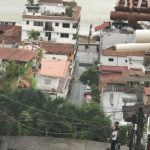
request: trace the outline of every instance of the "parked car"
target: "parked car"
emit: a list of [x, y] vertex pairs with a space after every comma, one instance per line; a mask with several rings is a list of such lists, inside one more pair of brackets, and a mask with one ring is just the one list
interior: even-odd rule
[[92, 100], [92, 95], [91, 94], [87, 94], [85, 97], [85, 102], [90, 103]]
[[87, 85], [85, 89], [84, 95], [91, 94], [91, 87]]

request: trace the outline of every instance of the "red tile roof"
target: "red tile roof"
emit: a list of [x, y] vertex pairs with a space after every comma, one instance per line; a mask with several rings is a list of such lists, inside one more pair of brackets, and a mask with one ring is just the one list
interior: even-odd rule
[[143, 71], [142, 70], [138, 70], [130, 69], [129, 71], [127, 67], [110, 66], [100, 66], [100, 72], [101, 70], [100, 79], [100, 83], [99, 85], [100, 91], [104, 85], [105, 86], [108, 83], [117, 83], [122, 84], [126, 82], [124, 79], [124, 77], [133, 76], [138, 76], [143, 77], [144, 75]]
[[38, 53], [38, 51], [33, 51], [20, 49], [14, 48], [4, 48], [0, 47], [0, 59], [12, 61], [15, 61], [28, 62], [34, 58]]
[[101, 67], [100, 65], [100, 71], [102, 72], [106, 72], [104, 71], [109, 72], [111, 72], [114, 73], [112, 72], [121, 73], [125, 70], [128, 70], [128, 67], [112, 66], [106, 66], [102, 65]]
[[38, 0], [38, 2], [53, 3], [62, 3], [64, 1], [60, 0]]
[[37, 75], [41, 76], [45, 76], [59, 78], [65, 78], [67, 74], [69, 67], [70, 64], [69, 61], [60, 60], [48, 59], [43, 58], [41, 61], [41, 68], [38, 72]]
[[73, 17], [67, 17], [53, 16], [42, 16], [28, 15], [23, 15], [22, 18], [24, 18], [31, 19], [29, 18], [34, 19], [41, 19], [56, 20], [64, 20], [73, 21], [77, 21], [78, 20], [80, 16], [81, 8], [80, 6], [77, 6], [76, 10]]
[[42, 47], [44, 49], [46, 53], [53, 54], [66, 55], [70, 55], [74, 54], [74, 45], [72, 44], [59, 43], [49, 42], [40, 42], [41, 49]]
[[17, 26], [11, 25], [13, 26], [9, 25], [0, 25], [0, 31], [2, 31], [4, 32], [0, 34], [0, 40], [3, 40], [7, 43], [20, 43], [21, 41], [21, 33], [22, 27], [21, 26]]
[[107, 56], [118, 56], [122, 57], [133, 56], [142, 56], [140, 57], [144, 56], [145, 52], [117, 52], [114, 46], [113, 46], [111, 47], [110, 47], [106, 49], [102, 50], [102, 55]]
[[146, 96], [150, 95], [150, 87], [145, 87], [144, 90], [145, 91], [145, 95], [148, 95]]
[[63, 4], [69, 6], [74, 7], [78, 4], [75, 2], [74, 2], [63, 1]]

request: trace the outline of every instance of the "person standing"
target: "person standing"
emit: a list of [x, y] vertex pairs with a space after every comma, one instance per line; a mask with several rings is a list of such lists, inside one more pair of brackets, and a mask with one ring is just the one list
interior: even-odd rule
[[119, 129], [117, 126], [113, 131], [111, 137], [111, 150], [115, 150], [116, 143]]

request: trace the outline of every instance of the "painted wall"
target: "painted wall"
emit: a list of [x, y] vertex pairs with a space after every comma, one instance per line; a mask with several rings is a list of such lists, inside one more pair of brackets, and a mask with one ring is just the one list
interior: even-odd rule
[[[111, 56], [103, 56], [102, 54], [101, 59], [100, 61], [102, 65], [115, 66], [128, 66], [128, 62], [127, 57], [123, 57]], [[113, 61], [108, 60], [110, 59], [113, 59]]]
[[68, 60], [68, 56], [66, 55], [62, 55], [48, 54], [44, 54], [43, 57], [45, 58], [49, 58], [59, 60]]
[[[37, 81], [37, 88], [41, 90], [51, 90], [51, 88], [53, 88], [57, 89], [59, 82], [59, 78], [55, 78], [43, 76], [36, 75], [36, 77], [35, 77]], [[52, 82], [48, 85], [45, 84], [45, 80], [49, 80]]]
[[[142, 71], [144, 66], [143, 63], [144, 59], [143, 57], [131, 56], [126, 57], [108, 56], [101, 56], [101, 65], [116, 66], [125, 66], [129, 68], [129, 69], [131, 68], [142, 69]], [[113, 61], [110, 61], [110, 59], [112, 60], [113, 58]]]
[[[28, 39], [28, 32], [33, 29], [36, 31], [40, 32], [40, 36], [39, 39], [44, 41], [48, 41], [48, 37], [46, 37], [45, 33], [47, 32], [51, 32], [51, 41], [63, 43], [70, 43], [75, 44], [76, 42], [77, 41], [73, 39], [73, 33], [74, 35], [77, 31], [77, 29], [75, 28], [73, 28], [73, 22], [71, 21], [55, 20], [45, 20], [35, 19], [37, 20], [33, 19], [23, 19], [22, 22], [22, 41], [24, 41]], [[52, 22], [52, 25], [53, 31], [45, 31], [44, 29], [45, 25], [45, 22]], [[43, 26], [34, 26], [34, 21], [36, 21], [43, 22]], [[65, 33], [70, 35], [69, 36], [68, 38], [63, 38], [61, 37], [61, 33]], [[69, 23], [70, 25], [70, 27], [69, 28], [65, 28], [63, 27], [63, 23]], [[54, 23], [59, 23], [59, 26], [55, 26], [57, 25]], [[26, 21], [29, 21], [29, 24], [26, 24]]]
[[[102, 103], [104, 111], [105, 112], [107, 112], [106, 115], [110, 115], [111, 117], [111, 119], [114, 123], [114, 121], [118, 121], [122, 124], [124, 124], [125, 123], [123, 119], [123, 114], [122, 112], [112, 113], [107, 113], [109, 112], [113, 112], [117, 111], [122, 110], [122, 107], [124, 104], [122, 100], [123, 97], [130, 98], [136, 98], [136, 95], [131, 93], [132, 94], [123, 92], [107, 91], [109, 92], [104, 91], [106, 92], [102, 92]], [[129, 103], [131, 104], [127, 104], [130, 105], [134, 105], [134, 103]]]

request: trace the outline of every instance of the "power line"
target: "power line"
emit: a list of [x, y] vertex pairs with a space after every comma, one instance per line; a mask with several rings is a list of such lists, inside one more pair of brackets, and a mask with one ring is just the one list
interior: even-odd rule
[[[89, 123], [93, 124], [91, 123], [96, 124], [102, 123], [100, 122], [96, 122], [84, 120], [79, 119], [75, 118], [71, 118], [66, 116], [57, 114], [50, 112], [45, 111], [37, 108], [26, 105], [20, 102], [18, 102], [15, 100], [11, 98], [8, 98], [7, 96], [0, 94], [0, 96], [4, 97], [11, 101], [23, 106], [28, 107], [28, 108], [36, 110], [40, 112], [45, 113], [52, 115], [61, 117], [73, 120], [86, 122]], [[114, 113], [112, 112], [101, 112], [104, 113]], [[119, 110], [118, 112], [120, 112]]]

